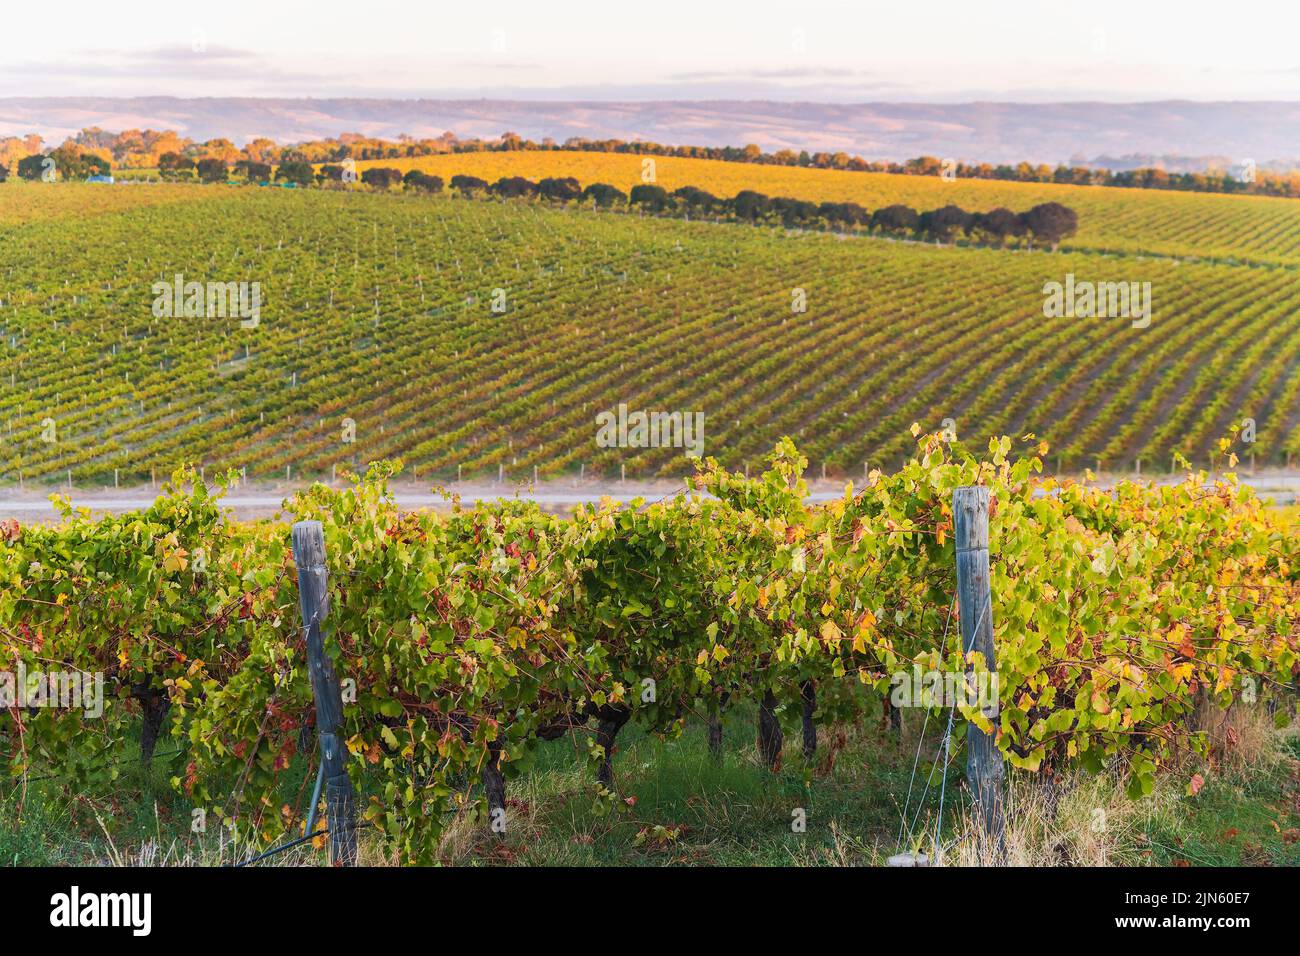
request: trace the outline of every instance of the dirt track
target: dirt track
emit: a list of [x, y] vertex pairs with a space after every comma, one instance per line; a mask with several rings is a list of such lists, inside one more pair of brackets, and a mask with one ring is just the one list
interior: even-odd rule
[[[534, 489], [527, 483], [501, 484], [477, 482], [445, 485], [447, 495], [458, 495], [463, 503], [515, 496], [536, 502], [549, 511], [565, 514], [581, 503], [594, 503], [607, 496], [621, 501], [641, 497], [650, 502], [673, 494], [683, 486], [672, 482], [595, 482], [555, 481], [541, 483]], [[282, 511], [282, 502], [299, 488], [291, 485], [251, 485], [233, 489], [223, 500], [237, 518], [246, 519], [272, 517]], [[73, 504], [97, 512], [122, 512], [147, 508], [158, 493], [147, 486], [133, 489], [95, 488], [73, 488], [70, 495]], [[48, 496], [54, 493], [69, 495], [67, 487], [36, 489], [29, 486], [21, 492], [12, 488], [0, 493], [0, 518], [15, 518], [24, 523], [54, 521], [57, 517]], [[1254, 487], [1262, 496], [1283, 504], [1300, 501], [1300, 473], [1277, 473], [1241, 477], [1242, 483]], [[450, 499], [426, 485], [406, 482], [392, 485], [398, 504], [407, 509], [450, 509]], [[843, 496], [843, 481], [819, 480], [809, 482], [809, 501], [829, 501]], [[1107, 484], [1126, 476], [1103, 476], [1102, 483]], [[1160, 476], [1158, 483], [1169, 483], [1169, 476]]]

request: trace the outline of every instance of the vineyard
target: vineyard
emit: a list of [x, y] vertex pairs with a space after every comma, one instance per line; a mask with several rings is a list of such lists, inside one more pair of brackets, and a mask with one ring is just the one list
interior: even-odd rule
[[[742, 184], [784, 195], [936, 206], [947, 197], [977, 209], [1067, 197], [1080, 211], [1081, 232], [1058, 253], [952, 246], [653, 217], [581, 206], [338, 190], [178, 185], [104, 186], [8, 182], [0, 192], [0, 481], [8, 485], [148, 485], [188, 462], [213, 472], [233, 467], [249, 480], [328, 478], [340, 468], [401, 456], [416, 479], [678, 475], [682, 449], [599, 447], [595, 416], [618, 406], [704, 414], [704, 453], [745, 472], [785, 434], [795, 438], [815, 473], [839, 477], [895, 467], [912, 450], [906, 430], [914, 420], [976, 446], [997, 435], [1032, 432], [1053, 443], [1048, 469], [1173, 472], [1178, 452], [1205, 467], [1249, 418], [1254, 433], [1230, 447], [1258, 464], [1289, 464], [1300, 447], [1300, 285], [1295, 280], [1300, 206], [1289, 200], [975, 181], [965, 183], [658, 158], [658, 180], [671, 186], [679, 175], [722, 195]], [[641, 174], [639, 157], [592, 154], [477, 153], [420, 159], [421, 168], [453, 172], [598, 175], [627, 187]], [[1152, 323], [1045, 316], [1043, 286], [1071, 275], [1094, 282], [1150, 282]], [[263, 306], [255, 328], [227, 319], [154, 316], [154, 283], [187, 280], [259, 283]]]
[[[898, 203], [929, 210], [951, 202], [968, 209], [986, 210], [1001, 206], [1020, 211], [1038, 203], [1060, 202], [1080, 211], [1080, 234], [1066, 243], [1067, 248], [1103, 253], [1168, 256], [1276, 266], [1300, 264], [1300, 204], [1284, 199], [978, 180], [944, 180], [937, 176], [910, 176], [746, 164], [676, 157], [653, 157], [653, 181], [670, 191], [689, 184], [725, 198], [746, 190], [819, 202], [855, 202], [871, 210]], [[646, 156], [569, 151], [525, 152], [495, 151], [357, 162], [358, 172], [377, 167], [420, 170], [450, 180], [452, 175], [467, 174], [492, 182], [501, 177], [575, 177], [583, 186], [602, 181], [625, 191], [644, 181]]]
[[[984, 672], [981, 654], [963, 654], [955, 589], [953, 492], [969, 485], [988, 489], [990, 606], [999, 677], [996, 717], [962, 703], [947, 714], [959, 748], [967, 721], [988, 733], [1015, 773], [1045, 775], [1071, 768], [1121, 773], [1133, 798], [1150, 792], [1160, 769], [1206, 743], [1193, 718], [1198, 699], [1225, 708], [1279, 698], [1278, 723], [1291, 718], [1293, 676], [1300, 661], [1300, 539], [1245, 489], [1192, 472], [1174, 488], [1122, 484], [1112, 492], [1039, 478], [1043, 444], [996, 439], [979, 456], [925, 434], [904, 469], [872, 475], [823, 508], [804, 504], [806, 461], [784, 440], [752, 479], [703, 461], [683, 493], [659, 502], [603, 503], [563, 520], [509, 499], [441, 515], [400, 513], [386, 490], [394, 467], [380, 463], [341, 491], [318, 485], [295, 496], [291, 510], [323, 527], [328, 587], [327, 646], [335, 673], [346, 683], [340, 732], [363, 820], [402, 860], [431, 862], [452, 819], [489, 817], [553, 738], [571, 739], [591, 757], [590, 801], [621, 813], [615, 740], [626, 723], [668, 739], [743, 702], [760, 702], [759, 750], [770, 769], [782, 760], [781, 727], [802, 724], [805, 758], [832, 744], [817, 731], [877, 713], [897, 671]], [[12, 775], [55, 780], [87, 795], [112, 785], [120, 770], [103, 755], [127, 756], [141, 721], [146, 753], [161, 733], [182, 749], [172, 787], [258, 844], [302, 833], [307, 807], [291, 785], [310, 761], [313, 690], [306, 668], [298, 583], [313, 569], [294, 566], [284, 525], [227, 521], [216, 489], [181, 471], [145, 512], [94, 519], [66, 508], [60, 526], [1, 526], [0, 651], [32, 672], [58, 665], [106, 675], [104, 715], [91, 719], [74, 709], [10, 709], [0, 721], [0, 737]]]

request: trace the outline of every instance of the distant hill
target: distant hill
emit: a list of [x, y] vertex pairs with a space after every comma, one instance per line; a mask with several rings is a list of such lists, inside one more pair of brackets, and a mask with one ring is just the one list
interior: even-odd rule
[[222, 136], [240, 144], [261, 135], [284, 143], [354, 132], [381, 137], [435, 137], [448, 130], [461, 137], [494, 137], [509, 129], [531, 139], [612, 138], [710, 146], [756, 144], [768, 151], [786, 148], [857, 153], [870, 158], [901, 160], [924, 154], [988, 162], [1059, 163], [1082, 157], [1158, 157], [1171, 169], [1198, 170], [1250, 158], [1262, 168], [1300, 167], [1300, 102], [1224, 102], [1078, 103], [844, 104], [728, 101], [562, 102], [488, 100], [105, 97], [0, 98], [0, 136], [38, 133], [53, 143], [92, 125], [115, 131], [132, 128], [171, 129], [200, 141]]

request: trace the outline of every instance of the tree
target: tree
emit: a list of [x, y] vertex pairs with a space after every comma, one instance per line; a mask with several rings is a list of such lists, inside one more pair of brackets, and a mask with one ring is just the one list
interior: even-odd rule
[[68, 140], [62, 146], [44, 155], [37, 153], [23, 158], [18, 164], [18, 174], [23, 178], [31, 180], [42, 179], [48, 169], [57, 169], [58, 178], [65, 180], [83, 179], [93, 175], [107, 175], [112, 171], [108, 160], [94, 153], [83, 152], [73, 140]]
[[596, 207], [608, 207], [618, 203], [626, 203], [627, 195], [617, 188], [605, 183], [593, 183], [584, 190], [581, 199], [591, 199]]
[[582, 195], [582, 189], [578, 179], [571, 177], [563, 178], [544, 178], [538, 184], [538, 189], [541, 196], [547, 199], [565, 202], [577, 199]]
[[1023, 225], [1032, 236], [1050, 244], [1052, 251], [1055, 251], [1062, 240], [1076, 234], [1078, 226], [1078, 216], [1075, 210], [1055, 202], [1036, 205], [1020, 216]]
[[942, 163], [939, 158], [931, 156], [922, 156], [905, 161], [904, 168], [908, 174], [917, 175], [939, 175], [942, 169]]
[[0, 184], [6, 181], [9, 175], [9, 170], [7, 166], [3, 164], [0, 164]]
[[206, 183], [211, 183], [225, 181], [229, 174], [226, 162], [220, 159], [212, 158], [203, 158], [197, 162], [197, 173], [200, 180]]
[[40, 180], [46, 168], [49, 157], [38, 153], [20, 159], [17, 165], [17, 173], [21, 178], [29, 180]]
[[720, 204], [718, 198], [706, 191], [693, 186], [683, 186], [673, 192], [672, 196], [679, 202], [684, 204], [690, 209], [697, 210], [703, 213], [713, 212]]
[[282, 162], [275, 172], [275, 179], [284, 181], [305, 187], [311, 185], [315, 178], [311, 164], [299, 161]]
[[413, 169], [405, 174], [402, 181], [407, 188], [420, 192], [433, 193], [441, 192], [445, 183], [441, 177], [429, 175], [419, 170]]
[[972, 215], [954, 204], [948, 204], [938, 209], [925, 212], [919, 217], [918, 226], [919, 231], [931, 236], [938, 242], [951, 242], [956, 231], [967, 229], [971, 223]]
[[668, 193], [663, 187], [651, 184], [642, 184], [635, 186], [629, 193], [629, 204], [640, 206], [655, 214], [671, 207], [671, 201]]
[[771, 200], [766, 195], [750, 190], [743, 190], [730, 200], [730, 205], [737, 218], [752, 222], [766, 214], [771, 209]]
[[80, 158], [85, 176], [111, 176], [111, 163], [102, 156], [90, 153], [83, 153]]
[[387, 190], [403, 180], [403, 174], [397, 169], [388, 167], [371, 167], [362, 172], [360, 178], [362, 182], [379, 190]]
[[792, 228], [809, 224], [819, 217], [819, 206], [815, 203], [802, 200], [784, 197], [776, 197], [771, 200], [771, 208], [781, 219], [783, 225], [788, 228]]
[[871, 226], [872, 230], [898, 233], [916, 230], [919, 220], [918, 213], [910, 207], [900, 204], [894, 204], [877, 210], [871, 217]]
[[205, 157], [219, 159], [227, 163], [233, 163], [241, 157], [241, 151], [232, 144], [227, 138], [217, 138], [203, 143], [202, 147]]
[[504, 198], [523, 198], [537, 195], [538, 185], [523, 177], [516, 176], [514, 177], [502, 177], [492, 186], [492, 191]]
[[243, 149], [243, 153], [249, 161], [268, 164], [275, 159], [279, 148], [274, 141], [264, 137], [252, 139]]
[[158, 169], [165, 178], [193, 169], [195, 165], [192, 159], [176, 152], [163, 152], [158, 159]]
[[870, 216], [867, 210], [858, 204], [851, 202], [824, 202], [817, 208], [817, 214], [823, 219], [832, 224], [837, 223], [850, 226], [866, 225], [870, 220]]
[[452, 177], [450, 184], [451, 188], [459, 190], [465, 196], [472, 196], [475, 192], [487, 190], [490, 186], [485, 180], [472, 176], [459, 174]]
[[998, 207], [992, 210], [974, 215], [966, 229], [967, 235], [978, 234], [994, 241], [1000, 246], [1004, 244], [1008, 236], [1019, 237], [1025, 235], [1025, 227], [1019, 216], [1004, 207]]

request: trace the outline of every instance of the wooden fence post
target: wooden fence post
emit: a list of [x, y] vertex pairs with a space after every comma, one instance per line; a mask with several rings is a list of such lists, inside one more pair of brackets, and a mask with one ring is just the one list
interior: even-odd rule
[[315, 704], [322, 763], [326, 783], [327, 821], [329, 832], [330, 860], [333, 865], [354, 866], [357, 861], [355, 798], [347, 772], [339, 733], [342, 722], [342, 701], [340, 689], [332, 664], [324, 649], [324, 625], [329, 609], [323, 530], [319, 521], [299, 521], [292, 526], [292, 548], [297, 569], [301, 612], [305, 630], [309, 671]]
[[[996, 675], [989, 568], [988, 533], [989, 492], [986, 486], [969, 486], [954, 489], [953, 504], [957, 583], [963, 651], [981, 651], [989, 672]], [[970, 723], [967, 733], [967, 773], [977, 817], [998, 861], [1005, 861], [1003, 780], [1004, 763], [993, 736]]]

